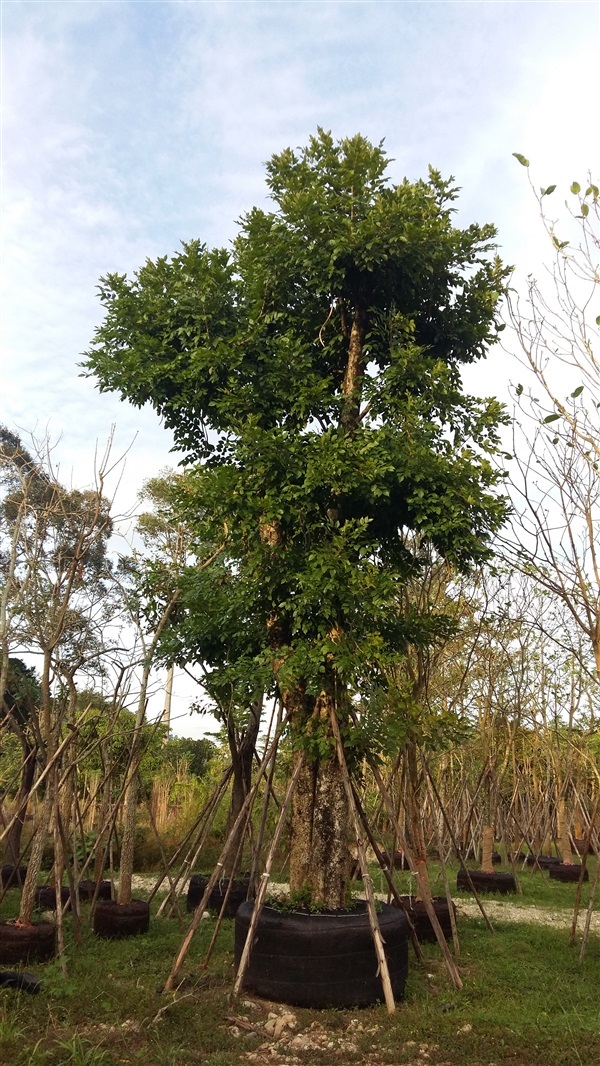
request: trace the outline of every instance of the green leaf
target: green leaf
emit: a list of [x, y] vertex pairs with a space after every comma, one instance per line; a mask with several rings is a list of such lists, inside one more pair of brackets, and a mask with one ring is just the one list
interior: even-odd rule
[[600, 316], [599, 314], [596, 318], [596, 325], [600, 326]]
[[591, 193], [596, 201], [599, 194], [599, 189], [595, 184], [591, 184], [587, 189], [585, 195], [587, 198]]
[[571, 185], [570, 187], [570, 191], [574, 194], [578, 194], [580, 192], [581, 188], [580, 184], [576, 181], [574, 181]]
[[555, 421], [559, 419], [561, 415], [554, 413], [547, 416], [543, 419], [544, 424], [547, 424]]
[[511, 154], [524, 166], [527, 167], [529, 166], [529, 160], [525, 156], [520, 153], [515, 152]]
[[545, 188], [541, 188], [541, 193], [542, 197], [551, 195], [556, 189], [556, 184], [553, 184], [544, 189]]
[[571, 398], [576, 398], [582, 394], [584, 386], [582, 385], [578, 387], [571, 393]]
[[516, 387], [516, 394], [517, 396], [521, 396], [523, 392], [523, 385], [519, 383]]
[[583, 217], [586, 218], [589, 214], [589, 205], [586, 203], [582, 203], [581, 208], [581, 212]]

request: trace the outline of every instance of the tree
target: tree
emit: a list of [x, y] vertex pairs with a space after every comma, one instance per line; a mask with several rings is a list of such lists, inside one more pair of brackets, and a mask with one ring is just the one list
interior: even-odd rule
[[[11, 648], [41, 657], [39, 673], [38, 758], [49, 772], [41, 817], [32, 843], [27, 876], [21, 900], [20, 921], [31, 922], [35, 888], [53, 804], [58, 804], [58, 748], [66, 709], [74, 714], [76, 694], [74, 675], [85, 663], [88, 655], [98, 655], [98, 632], [102, 625], [95, 612], [106, 606], [107, 544], [112, 528], [109, 503], [102, 492], [110, 451], [109, 447], [98, 470], [96, 487], [88, 490], [65, 489], [54, 473], [47, 441], [31, 456], [17, 436], [0, 426], [0, 461], [5, 492], [0, 505], [0, 536], [2, 540], [4, 579], [0, 633], [2, 648], [1, 684], [5, 709], [10, 714], [6, 702]], [[55, 683], [66, 680], [69, 695], [67, 707], [54, 697]], [[55, 831], [55, 868], [62, 875], [62, 840]], [[68, 761], [68, 754], [63, 747], [62, 761]]]
[[589, 181], [584, 192], [578, 182], [573, 182], [561, 222], [549, 218], [547, 203], [556, 186], [550, 186], [536, 193], [542, 222], [552, 248], [553, 261], [541, 281], [529, 276], [526, 297], [520, 298], [513, 290], [509, 305], [512, 323], [520, 351], [520, 360], [533, 382], [531, 387], [516, 384], [515, 393], [523, 423], [515, 422], [514, 470], [511, 480], [516, 515], [506, 545], [507, 559], [560, 601], [585, 639], [594, 659], [590, 672], [600, 679], [600, 561], [596, 535], [600, 518], [600, 354], [599, 350], [600, 212], [598, 185]]
[[15, 866], [19, 864], [22, 832], [26, 817], [30, 793], [34, 782], [36, 767], [38, 717], [40, 701], [40, 686], [34, 670], [18, 658], [9, 658], [7, 682], [3, 698], [3, 706], [6, 711], [6, 727], [17, 738], [21, 749], [20, 779], [16, 803], [15, 816], [7, 833], [4, 852], [5, 862]]
[[99, 284], [105, 316], [83, 364], [103, 390], [114, 390], [138, 406], [149, 402], [161, 414], [186, 458], [199, 463], [188, 491], [188, 507], [202, 512], [212, 543], [223, 535], [248, 599], [245, 614], [260, 621], [263, 648], [285, 705], [297, 759], [304, 759], [293, 801], [290, 888], [309, 887], [315, 899], [335, 908], [344, 904], [348, 866], [349, 810], [333, 736], [336, 719], [343, 737], [342, 755], [352, 771], [372, 740], [352, 722], [351, 700], [363, 682], [407, 645], [428, 643], [427, 619], [390, 613], [398, 588], [421, 570], [421, 561], [406, 533], [413, 531], [460, 570], [487, 557], [490, 538], [504, 520], [507, 507], [496, 491], [500, 476], [491, 463], [503, 410], [495, 399], [478, 400], [461, 392], [460, 366], [482, 357], [497, 334], [496, 311], [507, 272], [493, 254], [495, 231], [491, 225], [456, 228], [451, 224], [457, 189], [431, 168], [428, 181], [389, 183], [385, 150], [358, 136], [338, 142], [321, 129], [301, 151], [284, 150], [267, 163], [267, 181], [276, 210], [252, 209], [242, 220], [232, 251], [187, 242], [176, 256], [146, 263], [133, 278], [111, 274]]

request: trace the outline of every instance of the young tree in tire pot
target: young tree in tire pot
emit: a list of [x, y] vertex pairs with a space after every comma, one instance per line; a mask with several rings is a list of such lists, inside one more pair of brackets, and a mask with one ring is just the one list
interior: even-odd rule
[[[496, 309], [507, 272], [493, 254], [495, 231], [491, 225], [453, 226], [454, 186], [432, 169], [426, 181], [390, 183], [386, 153], [360, 136], [338, 142], [320, 129], [305, 149], [276, 154], [267, 165], [267, 181], [275, 210], [252, 209], [243, 219], [232, 250], [211, 250], [194, 240], [172, 257], [146, 263], [133, 278], [110, 274], [99, 287], [106, 314], [84, 363], [103, 389], [116, 391], [136, 405], [151, 403], [171, 430], [186, 459], [198, 463], [193, 481], [214, 541], [227, 529], [229, 551], [246, 590], [249, 611], [262, 619], [263, 647], [288, 712], [293, 742], [303, 761], [293, 800], [289, 888], [308, 891], [315, 902], [331, 909], [346, 906], [350, 813], [332, 733], [337, 718], [349, 769], [379, 739], [352, 718], [352, 697], [364, 681], [411, 643], [425, 639], [420, 619], [391, 610], [399, 589], [422, 566], [405, 533], [412, 530], [461, 570], [486, 557], [490, 537], [503, 522], [506, 508], [496, 491], [498, 476], [489, 460], [503, 415], [496, 399], [478, 400], [461, 392], [460, 367], [482, 357], [496, 334]], [[187, 507], [198, 506], [190, 486]]]

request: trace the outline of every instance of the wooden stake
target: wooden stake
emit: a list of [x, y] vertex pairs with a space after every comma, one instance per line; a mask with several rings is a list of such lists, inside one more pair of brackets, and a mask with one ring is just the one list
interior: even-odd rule
[[342, 779], [354, 825], [359, 860], [367, 902], [367, 907], [376, 955], [377, 956], [387, 1010], [390, 1014], [395, 1012], [395, 1002], [384, 945], [377, 916], [373, 886], [366, 856], [366, 847], [356, 806], [349, 773], [345, 757], [334, 706], [332, 704], [330, 717]]
[[[398, 821], [396, 821], [399, 841], [411, 869], [416, 879], [420, 894], [427, 914], [435, 933], [454, 987], [459, 991], [462, 987], [462, 981], [449, 949], [447, 943], [431, 901], [423, 889], [418, 867], [407, 847], [405, 838]], [[373, 760], [369, 760], [373, 774], [383, 797], [391, 821], [395, 817], [390, 798], [378, 768]]]
[[251, 920], [240, 960], [232, 994], [232, 998], [236, 998], [240, 993], [247, 968], [259, 918], [263, 907], [273, 862], [287, 813], [295, 788], [298, 776], [304, 762], [304, 756], [302, 752], [294, 768], [280, 812], [278, 821], [265, 864], [265, 869], [261, 877], [255, 899]]
[[263, 757], [255, 783], [250, 790], [243, 803], [239, 813], [228, 835], [218, 861], [212, 874], [207, 883], [204, 894], [196, 909], [189, 928], [182, 942], [162, 991], [170, 991], [185, 960], [195, 933], [200, 923], [205, 908], [215, 884], [221, 875], [235, 836], [252, 805], [262, 777], [277, 749], [281, 733], [287, 722], [287, 715], [275, 736], [270, 747]]

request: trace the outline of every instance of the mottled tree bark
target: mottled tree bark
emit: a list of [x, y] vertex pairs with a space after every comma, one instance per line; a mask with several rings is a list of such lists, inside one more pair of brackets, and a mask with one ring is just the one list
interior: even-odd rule
[[[349, 873], [349, 841], [350, 815], [339, 764], [332, 745], [330, 756], [307, 759], [297, 781], [292, 808], [292, 827], [290, 869], [290, 892], [309, 889], [312, 901], [328, 908], [343, 908], [346, 904], [346, 891]], [[323, 691], [316, 701], [313, 716], [305, 725], [308, 730], [312, 722], [322, 730], [321, 740], [323, 735], [331, 737], [330, 714], [333, 696]]]

